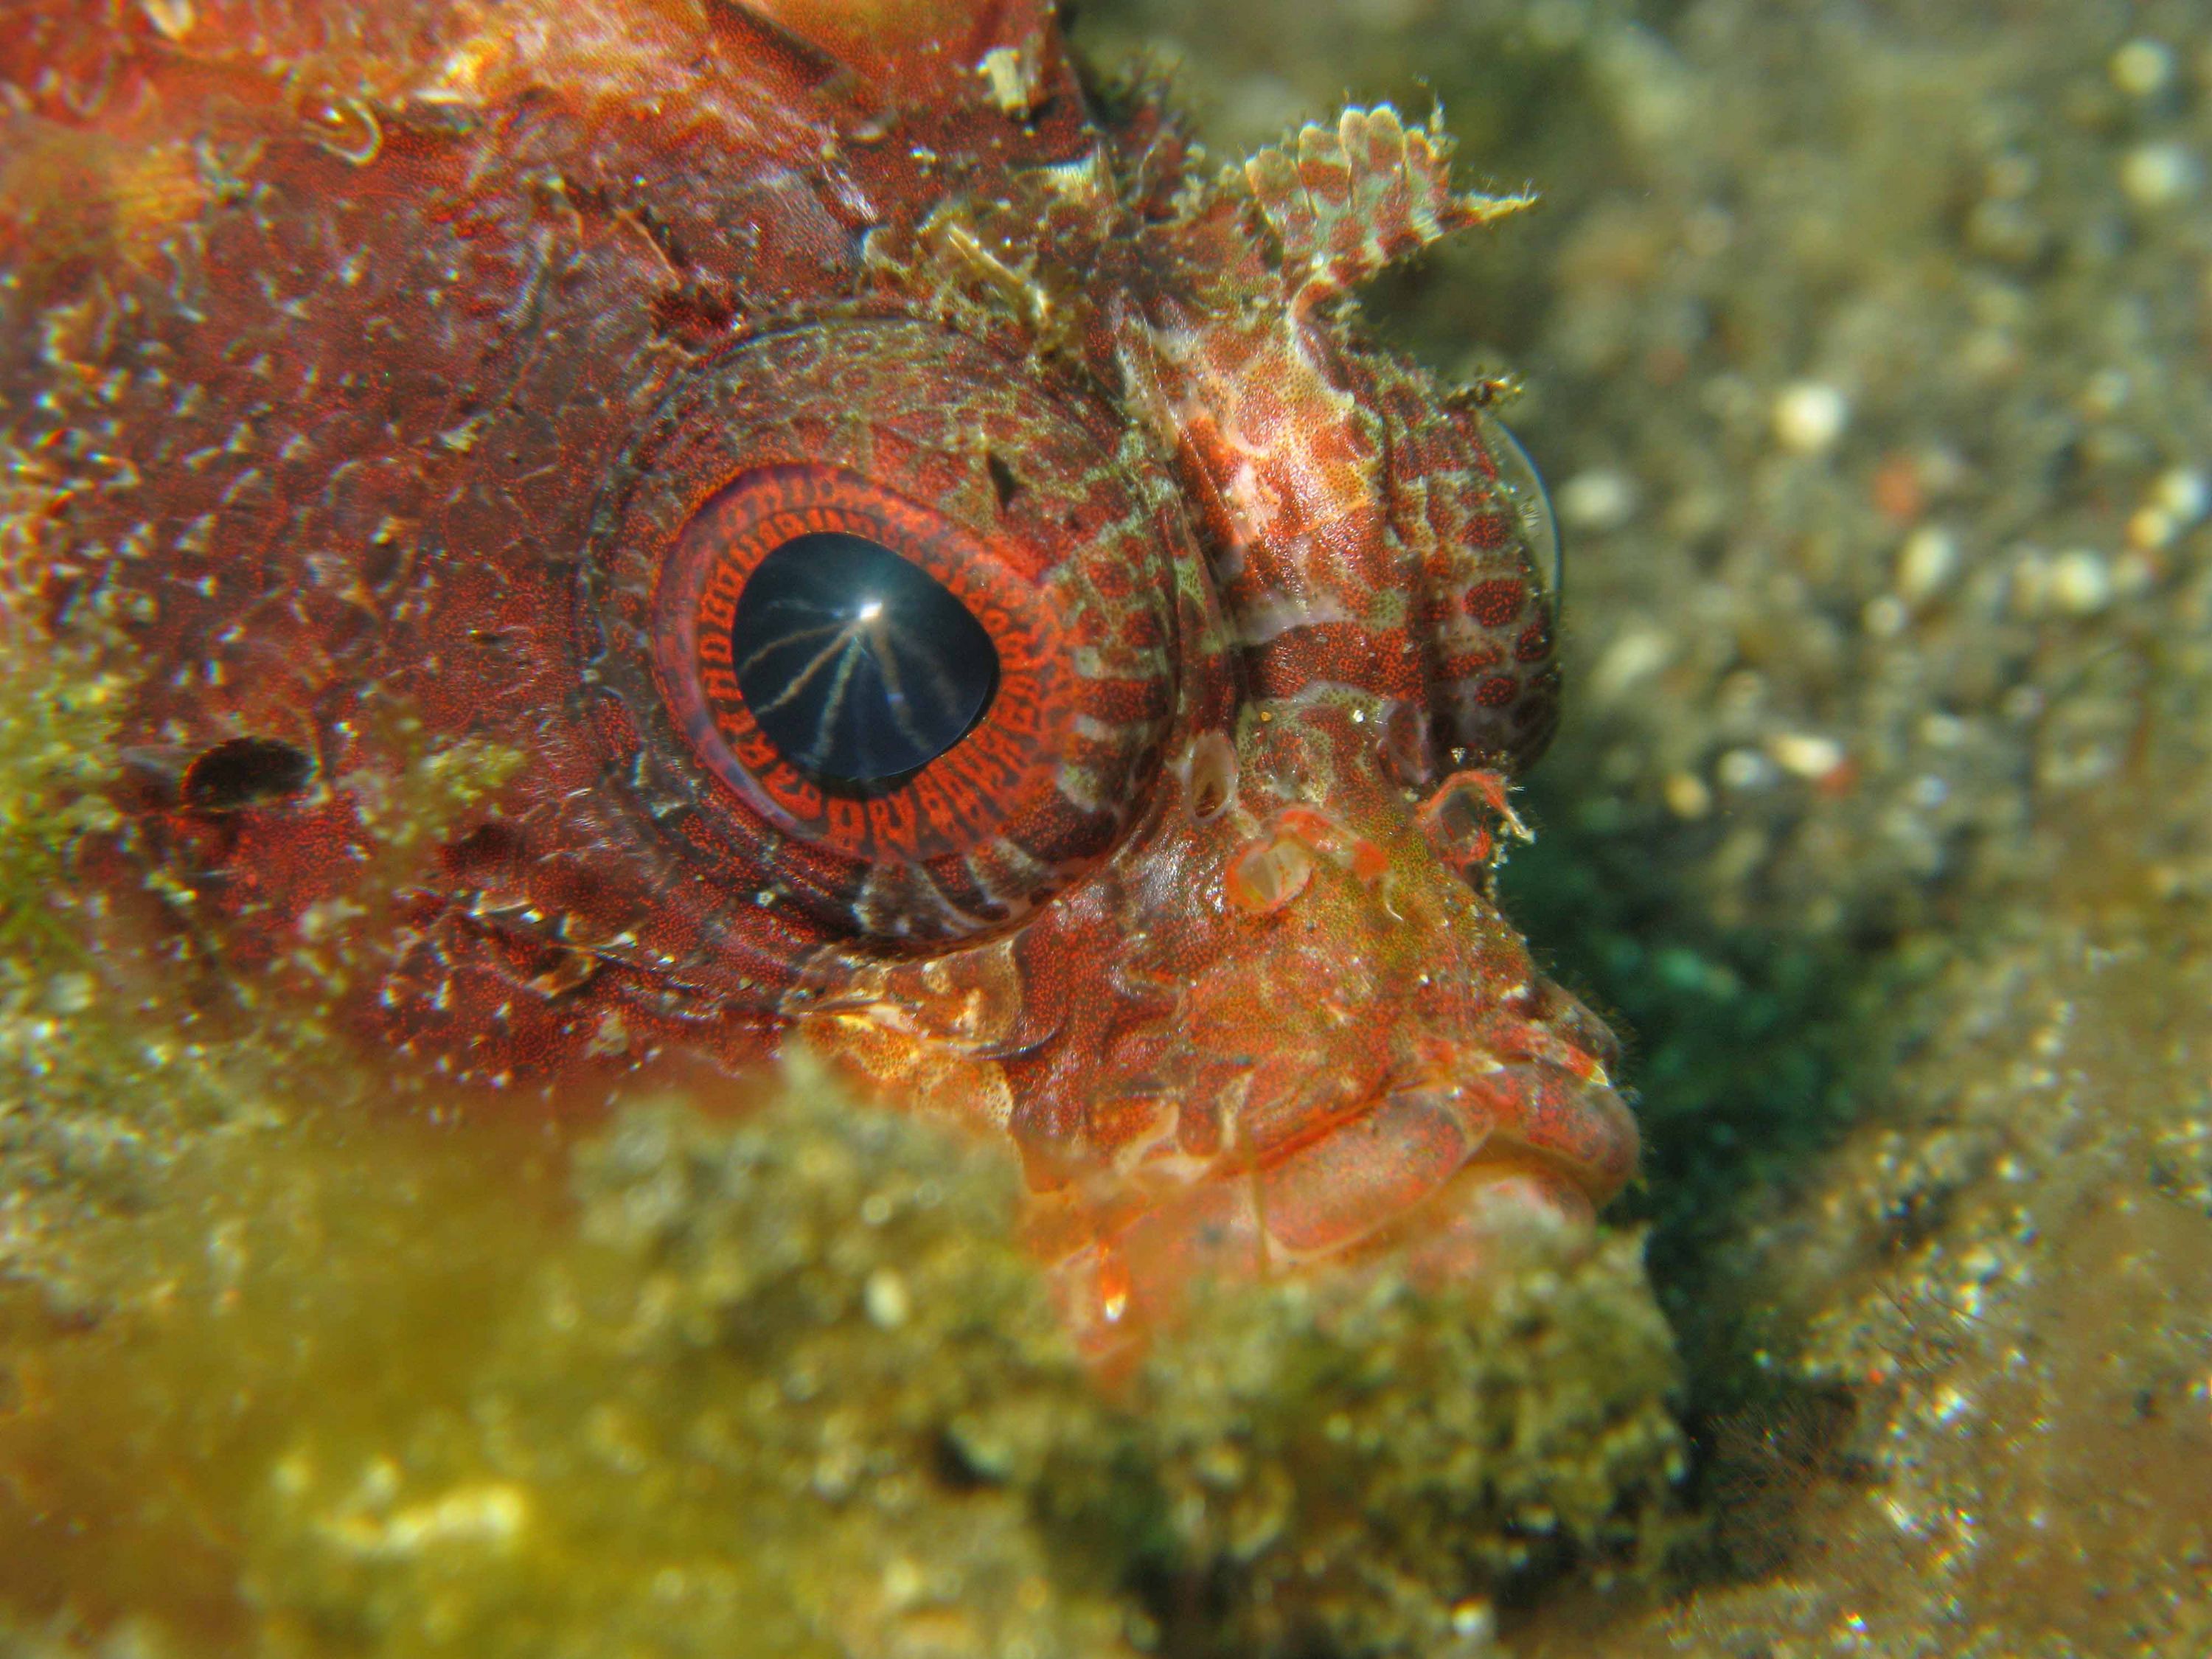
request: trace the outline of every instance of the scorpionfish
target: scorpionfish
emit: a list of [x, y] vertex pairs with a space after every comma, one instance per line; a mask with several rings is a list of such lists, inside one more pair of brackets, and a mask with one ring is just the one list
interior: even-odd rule
[[[8, 524], [57, 627], [98, 631], [134, 672], [118, 743], [120, 830], [88, 878], [222, 973], [453, 1079], [517, 1090], [693, 1054], [730, 1073], [805, 1048], [900, 1103], [1009, 1136], [1026, 1171], [1028, 1230], [1085, 1338], [1110, 1350], [1198, 1276], [1389, 1258], [1437, 1276], [1474, 1273], [1529, 1228], [1572, 1236], [1633, 1171], [1638, 1143], [1603, 1024], [1537, 969], [1492, 891], [1510, 782], [1556, 723], [1557, 544], [1534, 473], [1496, 416], [1492, 386], [1452, 390], [1359, 332], [1351, 291], [1390, 263], [1523, 202], [1455, 191], [1441, 126], [1358, 108], [1217, 173], [1150, 92], [1087, 79], [1040, 0], [14, 0], [0, 20], [0, 368]], [[441, 814], [408, 807], [441, 777]]]

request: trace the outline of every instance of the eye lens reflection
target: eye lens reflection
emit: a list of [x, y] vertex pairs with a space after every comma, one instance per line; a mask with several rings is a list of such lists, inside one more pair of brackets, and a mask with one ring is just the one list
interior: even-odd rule
[[737, 605], [731, 638], [738, 688], [759, 726], [799, 769], [825, 789], [860, 794], [893, 788], [958, 742], [988, 709], [1000, 682], [998, 656], [986, 629], [946, 587], [880, 543], [844, 532], [817, 532], [794, 538], [768, 555], [748, 578]]
[[1558, 612], [1563, 592], [1564, 547], [1553, 507], [1540, 472], [1517, 438], [1493, 416], [1485, 416], [1482, 427], [1502, 482], [1513, 502], [1518, 520], [1553, 612]]

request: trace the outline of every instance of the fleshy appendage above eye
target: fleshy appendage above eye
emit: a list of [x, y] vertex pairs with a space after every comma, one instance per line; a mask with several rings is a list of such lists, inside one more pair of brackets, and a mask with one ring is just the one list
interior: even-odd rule
[[1172, 510], [1119, 464], [1117, 423], [1078, 394], [966, 337], [912, 321], [851, 321], [765, 336], [733, 348], [684, 376], [624, 465], [595, 533], [583, 596], [617, 782], [720, 883], [790, 896], [826, 922], [880, 937], [934, 940], [969, 936], [1014, 918], [1112, 848], [1146, 789], [1175, 706], [1175, 562], [1186, 537]]

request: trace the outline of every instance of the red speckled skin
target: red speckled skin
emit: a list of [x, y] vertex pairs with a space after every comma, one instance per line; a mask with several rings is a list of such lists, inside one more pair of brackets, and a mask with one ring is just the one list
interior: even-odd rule
[[[1035, 0], [16, 0], [0, 17], [0, 365], [9, 532], [42, 552], [57, 617], [118, 636], [143, 671], [125, 729], [130, 828], [103, 867], [222, 962], [450, 1073], [498, 1085], [627, 1066], [680, 1045], [737, 1066], [803, 1043], [916, 1104], [1003, 1128], [1030, 1170], [1034, 1231], [1085, 1330], [1107, 1343], [1200, 1266], [1253, 1270], [1402, 1243], [1438, 1271], [1474, 1269], [1504, 1231], [1584, 1217], [1628, 1178], [1637, 1151], [1602, 1026], [1540, 975], [1486, 891], [1491, 825], [1555, 719], [1553, 613], [1475, 405], [1359, 339], [1342, 301], [1389, 260], [1518, 204], [1450, 193], [1441, 137], [1361, 111], [1215, 178], [1147, 98], [1090, 95]], [[973, 569], [1010, 676], [1000, 731], [928, 769], [907, 817], [805, 799], [704, 680], [692, 610], [738, 581], [763, 476], [803, 504], [878, 489], [881, 511]]]

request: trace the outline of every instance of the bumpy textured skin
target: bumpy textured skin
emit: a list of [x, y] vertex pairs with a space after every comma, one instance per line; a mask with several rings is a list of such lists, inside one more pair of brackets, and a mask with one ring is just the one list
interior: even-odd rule
[[[15, 543], [43, 548], [54, 616], [117, 635], [144, 671], [127, 726], [130, 830], [104, 857], [105, 879], [212, 960], [456, 1076], [501, 1086], [634, 1066], [681, 1048], [735, 1067], [803, 1044], [916, 1106], [997, 1126], [1024, 1155], [1036, 1237], [1085, 1332], [1109, 1346], [1200, 1268], [1253, 1270], [1403, 1245], [1437, 1272], [1476, 1270], [1504, 1232], [1584, 1218], [1630, 1176], [1637, 1151], [1603, 1026], [1540, 974], [1486, 890], [1506, 777], [1541, 750], [1556, 714], [1553, 611], [1483, 436], [1480, 407], [1359, 338], [1344, 298], [1389, 261], [1520, 204], [1453, 192], [1442, 133], [1357, 110], [1215, 177], [1147, 94], [1088, 90], [1034, 0], [18, 0], [0, 13], [0, 426]], [[842, 478], [884, 491], [1007, 597], [994, 635], [1028, 665], [998, 736], [932, 770], [908, 817], [812, 807], [694, 676], [691, 614], [769, 487], [835, 507]], [[422, 780], [485, 757], [480, 787], [410, 817]]]

